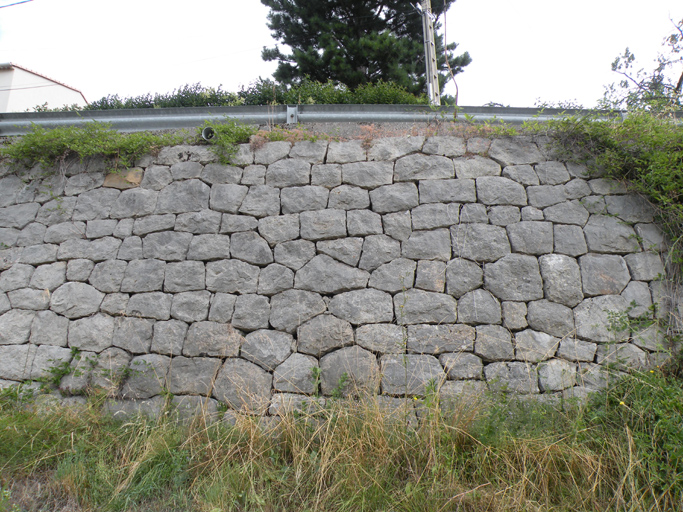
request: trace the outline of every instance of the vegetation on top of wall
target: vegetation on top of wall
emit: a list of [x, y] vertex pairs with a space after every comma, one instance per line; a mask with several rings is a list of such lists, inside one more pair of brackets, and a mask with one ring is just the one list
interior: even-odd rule
[[33, 125], [30, 132], [22, 136], [9, 139], [7, 143], [0, 147], [0, 156], [10, 159], [16, 163], [30, 168], [37, 164], [49, 168], [56, 165], [62, 168], [68, 159], [77, 158], [81, 160], [95, 156], [104, 156], [114, 170], [133, 166], [136, 159], [145, 154], [157, 151], [165, 146], [178, 144], [187, 139], [187, 134], [155, 134], [148, 132], [124, 133], [119, 132], [106, 123], [92, 121], [76, 126], [67, 126], [49, 129]]

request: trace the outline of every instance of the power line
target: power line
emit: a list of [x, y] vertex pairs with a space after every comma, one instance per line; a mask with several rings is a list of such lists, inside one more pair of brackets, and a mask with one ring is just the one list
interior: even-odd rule
[[0, 6], [0, 8], [3, 8], [17, 5], [30, 2], [34, 0], [21, 0], [23, 1], [16, 2], [11, 4]]

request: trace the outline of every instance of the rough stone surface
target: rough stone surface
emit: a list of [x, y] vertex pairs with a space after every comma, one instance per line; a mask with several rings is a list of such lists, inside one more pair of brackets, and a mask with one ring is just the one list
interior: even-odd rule
[[320, 361], [321, 379], [321, 390], [324, 395], [331, 395], [339, 391], [342, 396], [352, 396], [377, 392], [379, 388], [380, 375], [377, 360], [374, 354], [358, 346], [353, 346], [340, 349], [323, 356]]
[[385, 355], [380, 358], [381, 388], [383, 394], [404, 396], [405, 395], [424, 395], [428, 386], [438, 387], [447, 378], [443, 368], [436, 357], [429, 355]]
[[484, 287], [501, 300], [522, 301], [536, 300], [543, 297], [543, 284], [540, 273], [537, 259], [529, 255], [509, 254], [496, 262], [486, 264], [484, 268]]
[[297, 351], [301, 353], [308, 354], [319, 357], [335, 349], [354, 344], [354, 333], [351, 324], [347, 321], [339, 319], [332, 315], [320, 315], [302, 324], [297, 331]]
[[531, 329], [527, 329], [515, 334], [515, 355], [518, 360], [529, 362], [538, 362], [554, 357], [560, 343], [560, 339], [544, 332], [539, 332]]
[[502, 315], [500, 302], [488, 291], [480, 289], [476, 289], [463, 295], [458, 302], [458, 317], [460, 322], [471, 325], [488, 324], [500, 324], [502, 319]]

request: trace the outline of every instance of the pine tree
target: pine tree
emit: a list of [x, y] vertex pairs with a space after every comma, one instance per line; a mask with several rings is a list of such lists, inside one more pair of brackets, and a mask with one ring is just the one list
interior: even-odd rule
[[[426, 91], [422, 19], [409, 0], [260, 0], [269, 8], [268, 25], [277, 41], [291, 48], [291, 54], [282, 53], [279, 47], [263, 49], [262, 56], [265, 61], [280, 61], [273, 78], [285, 84], [296, 84], [306, 77], [319, 82], [334, 81], [353, 89], [361, 85], [381, 81], [397, 83], [416, 95]], [[455, 57], [454, 52], [456, 47], [454, 43], [447, 46], [449, 64], [454, 74], [461, 72], [472, 60], [467, 52]], [[443, 37], [438, 35], [436, 41], [441, 90], [450, 78], [447, 68]], [[438, 19], [456, 0], [432, 0], [432, 10], [437, 19], [435, 29], [439, 29]]]

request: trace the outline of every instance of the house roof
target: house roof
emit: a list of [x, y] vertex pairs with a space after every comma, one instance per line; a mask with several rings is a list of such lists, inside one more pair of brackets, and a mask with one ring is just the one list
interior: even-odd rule
[[0, 70], [10, 70], [16, 68], [40, 77], [56, 84], [74, 91], [80, 94], [87, 105], [88, 103], [81, 91], [75, 88], [53, 79], [44, 75], [22, 66], [16, 64], [11, 62], [4, 63], [0, 63]]

